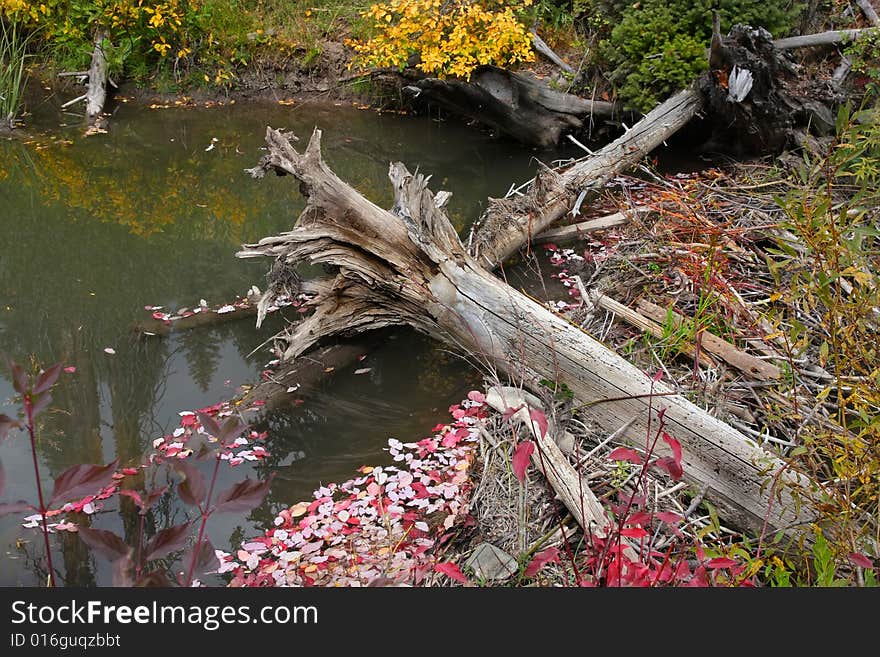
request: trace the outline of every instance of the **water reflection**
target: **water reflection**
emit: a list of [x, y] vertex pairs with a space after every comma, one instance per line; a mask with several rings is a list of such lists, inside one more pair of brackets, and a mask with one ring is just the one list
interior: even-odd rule
[[[433, 174], [433, 187], [453, 190], [450, 212], [459, 229], [478, 214], [487, 195], [503, 195], [511, 181], [531, 176], [531, 154], [458, 125], [384, 115], [343, 106], [267, 106], [150, 110], [122, 104], [114, 117], [110, 134], [84, 139], [73, 129], [59, 128], [57, 116], [47, 115], [30, 141], [0, 141], [0, 352], [31, 366], [59, 361], [77, 370], [63, 376], [56, 389], [54, 408], [40, 422], [40, 454], [45, 486], [65, 468], [80, 462], [107, 463], [118, 456], [126, 463], [138, 463], [153, 439], [176, 427], [179, 411], [206, 406], [231, 397], [237, 384], [256, 381], [268, 357], [264, 350], [250, 355], [269, 335], [244, 321], [148, 341], [136, 336], [130, 327], [145, 316], [143, 305], [177, 306], [226, 300], [261, 281], [268, 263], [233, 258], [238, 245], [289, 228], [303, 203], [289, 178], [253, 181], [242, 172], [259, 160], [266, 125], [289, 128], [306, 139], [315, 125], [323, 128], [326, 159], [337, 172], [379, 205], [391, 204], [387, 165], [394, 158]], [[220, 548], [269, 521], [280, 507], [307, 496], [320, 483], [349, 477], [360, 464], [383, 461], [382, 447], [390, 436], [419, 439], [473, 383], [473, 372], [429, 341], [401, 331], [357, 366], [372, 368], [367, 375], [342, 372], [293, 409], [264, 417], [273, 457], [257, 474], [245, 466], [223, 474], [222, 487], [245, 477], [277, 471], [276, 483], [263, 506], [247, 516], [219, 516], [209, 523], [210, 539]], [[9, 558], [0, 560], [0, 585], [35, 585], [41, 582], [37, 536], [19, 529], [16, 517], [0, 518], [0, 546]], [[62, 581], [75, 585], [108, 584], [111, 576], [106, 563], [95, 566], [79, 540], [67, 536], [54, 541]], [[10, 477], [4, 499], [32, 498], [32, 471], [23, 435], [0, 444], [0, 456]], [[114, 501], [93, 519], [93, 526], [117, 531], [133, 542], [137, 529], [137, 510], [127, 502]], [[148, 535], [183, 518], [185, 510], [169, 498], [147, 517]], [[13, 414], [11, 385], [0, 371], [0, 412]]]

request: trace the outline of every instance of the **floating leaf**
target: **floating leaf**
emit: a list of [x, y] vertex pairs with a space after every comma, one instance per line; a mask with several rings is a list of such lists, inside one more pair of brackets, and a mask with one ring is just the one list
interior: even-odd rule
[[623, 447], [619, 447], [612, 451], [608, 456], [610, 460], [630, 462], [636, 464], [642, 464], [642, 458], [639, 453], [632, 449]]
[[548, 428], [547, 418], [542, 410], [532, 408], [529, 412], [530, 417], [533, 422], [537, 424], [540, 433], [540, 437], [546, 436]]
[[144, 547], [143, 557], [145, 561], [149, 561], [161, 558], [184, 547], [190, 526], [190, 522], [185, 522], [159, 531]]
[[50, 505], [56, 502], [63, 502], [96, 493], [111, 483], [119, 460], [119, 458], [104, 466], [85, 464], [76, 465], [69, 468], [56, 478], [52, 495], [50, 499]]
[[523, 482], [525, 477], [525, 473], [529, 463], [531, 454], [534, 452], [535, 444], [531, 441], [521, 441], [517, 447], [513, 456], [512, 462], [513, 472], [519, 481]]
[[80, 526], [77, 533], [83, 542], [92, 550], [106, 557], [109, 561], [113, 562], [123, 558], [129, 555], [132, 549], [123, 539], [113, 532], [108, 530], [96, 529], [84, 526]]
[[116, 352], [113, 348], [109, 347], [106, 347], [102, 350], [106, 353], [110, 355], [114, 355], [117, 353]]
[[207, 486], [204, 478], [199, 470], [191, 464], [183, 460], [177, 459], [172, 464], [174, 468], [184, 477], [183, 481], [178, 485], [178, 494], [185, 503], [192, 506], [201, 506], [205, 500], [207, 493]]
[[51, 388], [57, 380], [60, 374], [62, 365], [59, 363], [52, 366], [47, 370], [41, 373], [38, 377], [32, 389], [32, 394], [40, 394]]
[[218, 495], [215, 510], [221, 512], [243, 512], [251, 510], [259, 505], [269, 490], [274, 473], [265, 481], [253, 480], [247, 478]]
[[450, 562], [446, 562], [435, 565], [435, 571], [439, 572], [446, 575], [452, 579], [463, 584], [469, 583], [466, 577], [462, 572], [458, 565]]
[[524, 572], [524, 576], [529, 578], [533, 577], [548, 563], [558, 563], [560, 554], [559, 549], [555, 547], [549, 547], [534, 555], [527, 566]]

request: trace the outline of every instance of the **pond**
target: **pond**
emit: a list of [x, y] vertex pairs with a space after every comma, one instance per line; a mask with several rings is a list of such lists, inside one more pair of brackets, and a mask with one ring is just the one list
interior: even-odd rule
[[[288, 229], [304, 204], [291, 178], [252, 179], [242, 171], [259, 161], [266, 126], [290, 129], [305, 141], [315, 126], [324, 130], [324, 157], [338, 174], [380, 206], [392, 203], [386, 168], [393, 158], [433, 175], [432, 188], [453, 190], [449, 213], [459, 229], [478, 216], [487, 196], [503, 196], [512, 182], [530, 178], [536, 167], [533, 153], [460, 124], [358, 109], [347, 103], [283, 105], [266, 101], [199, 107], [148, 107], [134, 103], [119, 103], [108, 134], [84, 138], [78, 120], [50, 105], [39, 107], [28, 121], [32, 137], [0, 142], [0, 352], [32, 369], [57, 362], [76, 370], [62, 374], [51, 409], [40, 419], [38, 436], [41, 473], [47, 490], [61, 471], [77, 463], [108, 463], [118, 456], [126, 466], [140, 463], [155, 440], [177, 427], [181, 413], [232, 398], [238, 385], [257, 381], [271, 356], [262, 346], [279, 322], [257, 331], [250, 319], [150, 339], [136, 336], [131, 326], [149, 316], [144, 306], [191, 307], [202, 299], [216, 305], [263, 284], [269, 262], [235, 259], [239, 245]], [[358, 364], [335, 374], [300, 402], [262, 419], [272, 459], [257, 472], [247, 464], [222, 474], [221, 489], [245, 477], [275, 475], [270, 495], [251, 513], [216, 515], [207, 526], [213, 546], [228, 550], [267, 525], [279, 510], [309, 496], [319, 484], [350, 478], [361, 465], [389, 462], [383, 450], [388, 438], [419, 439], [479, 380], [479, 374], [435, 343], [404, 329], [392, 332]], [[32, 529], [22, 529], [20, 515], [0, 517], [0, 586], [32, 586], [45, 584], [41, 537]], [[58, 581], [68, 585], [109, 585], [110, 567], [93, 557], [72, 534], [52, 539]], [[29, 446], [25, 433], [14, 431], [0, 447], [0, 458], [8, 476], [4, 500], [36, 499]], [[131, 518], [113, 497], [92, 520], [93, 526], [132, 536]], [[193, 512], [173, 500], [150, 515], [150, 533]], [[0, 413], [17, 414], [8, 372], [0, 368]]]

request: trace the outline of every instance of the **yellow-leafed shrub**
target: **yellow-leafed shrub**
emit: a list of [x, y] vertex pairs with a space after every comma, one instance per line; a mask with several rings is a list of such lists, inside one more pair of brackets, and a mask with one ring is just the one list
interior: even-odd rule
[[366, 66], [387, 67], [404, 67], [412, 55], [418, 55], [416, 67], [423, 72], [443, 77], [450, 76], [467, 78], [476, 66], [487, 64], [504, 65], [534, 60], [530, 33], [518, 17], [517, 12], [532, 4], [532, 0], [486, 0], [471, 2], [456, 0], [390, 0], [384, 3], [372, 5], [364, 15], [372, 24], [374, 34], [371, 39], [351, 43], [358, 54], [358, 62]]

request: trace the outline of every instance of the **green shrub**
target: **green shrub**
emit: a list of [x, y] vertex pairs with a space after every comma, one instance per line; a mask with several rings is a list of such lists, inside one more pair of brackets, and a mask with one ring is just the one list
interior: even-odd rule
[[802, 7], [787, 0], [644, 0], [633, 4], [619, 0], [594, 0], [585, 9], [589, 23], [598, 30], [600, 37], [599, 54], [611, 80], [617, 88], [620, 98], [628, 106], [645, 112], [668, 95], [684, 87], [707, 68], [706, 50], [711, 39], [713, 6], [719, 8], [722, 32], [726, 33], [734, 23], [740, 23], [765, 28], [775, 36], [781, 36], [790, 31]]

